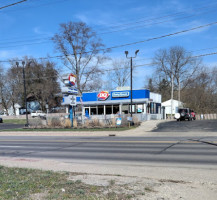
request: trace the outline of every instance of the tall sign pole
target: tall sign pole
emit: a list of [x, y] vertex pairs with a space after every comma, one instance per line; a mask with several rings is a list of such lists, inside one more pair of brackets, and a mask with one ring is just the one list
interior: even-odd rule
[[76, 96], [78, 93], [78, 91], [76, 87], [76, 75], [72, 74], [70, 74], [63, 77], [63, 81], [65, 85], [66, 86], [62, 88], [63, 98], [62, 106], [63, 105], [65, 105], [69, 107], [69, 117], [73, 128], [73, 117], [74, 111], [73, 113], [74, 107], [75, 105], [76, 107]]

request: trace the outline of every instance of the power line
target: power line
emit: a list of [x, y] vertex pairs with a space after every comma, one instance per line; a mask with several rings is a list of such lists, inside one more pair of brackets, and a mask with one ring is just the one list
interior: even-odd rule
[[193, 56], [191, 57], [201, 57], [213, 55], [217, 54], [217, 52], [213, 52], [211, 53], [205, 54]]
[[[212, 11], [208, 11], [206, 12], [204, 12], [191, 15], [177, 18], [173, 19], [170, 19], [162, 21], [155, 22], [142, 25], [127, 27], [116, 30], [103, 32], [97, 34], [97, 35], [101, 35], [113, 33], [122, 31], [126, 30], [130, 30], [128, 29], [132, 30], [136, 28], [139, 28], [147, 26], [162, 24], [168, 22], [175, 20], [178, 21], [176, 20], [181, 20], [191, 18], [198, 15], [204, 14], [208, 14]], [[216, 9], [215, 7], [215, 10], [212, 10], [215, 11]]]
[[[123, 45], [118, 45], [102, 49], [98, 49], [97, 51], [103, 51], [119, 48], [127, 46], [129, 46], [142, 43], [147, 42], [154, 40], [160, 39], [164, 38], [169, 37], [183, 33], [189, 32], [195, 30], [210, 26], [217, 24], [217, 20], [216, 22], [214, 22], [207, 24], [191, 28], [192, 29], [187, 29], [180, 31], [168, 34], [155, 37], [144, 40], [139, 41], [130, 43], [122, 44]], [[58, 58], [62, 58], [66, 56], [64, 55], [60, 55], [58, 56], [43, 57], [35, 58], [38, 59], [47, 59]], [[94, 52], [92, 51], [85, 51], [87, 52], [83, 52], [83, 54], [86, 54]], [[70, 55], [65, 55], [68, 56], [72, 56], [76, 54], [68, 54]], [[8, 61], [0, 61], [1, 62], [10, 62]], [[82, 54], [78, 52], [77, 54]]]
[[[38, 7], [45, 6], [57, 3], [61, 3], [65, 1], [69, 1], [67, 0], [56, 0], [58, 1], [53, 1], [51, 2], [38, 5], [34, 6], [33, 4], [33, 6], [29, 6], [18, 10], [9, 10], [4, 13], [13, 12], [20, 11], [32, 8]], [[26, 1], [28, 0], [24, 0]]]
[[[17, 41], [6, 42], [0, 43], [0, 45], [4, 44], [19, 43], [21, 44], [5, 46], [0, 46], [0, 48], [6, 48], [17, 47], [25, 45], [27, 46], [32, 45], [42, 44], [49, 43], [53, 40], [52, 39], [51, 37], [44, 37], [42, 38], [32, 39]], [[122, 29], [111, 31], [104, 32], [100, 33], [95, 34], [97, 35], [100, 35], [112, 33], [126, 30], [130, 29], [132, 30], [134, 28], [138, 28], [146, 26], [161, 24], [167, 22], [172, 21], [175, 19], [171, 19], [167, 20], [158, 22], [151, 23], [139, 26], [136, 26], [127, 28], [127, 27]], [[207, 12], [199, 13], [193, 15], [177, 18], [174, 20], [180, 20], [190, 18], [198, 15], [210, 13], [210, 11]], [[22, 42], [34, 41], [37, 40], [44, 40], [39, 42], [27, 43], [22, 43]], [[162, 18], [164, 18], [163, 16]], [[47, 41], [43, 41], [45, 40]]]
[[[138, 23], [145, 22], [153, 21], [156, 20], [164, 18], [167, 18], [173, 16], [185, 14], [185, 12], [178, 12], [173, 14], [167, 15], [160, 17], [148, 19], [146, 20], [138, 21], [131, 23], [113, 26], [114, 27], [116, 27], [121, 28], [122, 26], [126, 28], [123, 28], [118, 30], [110, 31], [99, 33], [96, 35], [106, 34], [110, 33], [117, 32], [129, 29], [136, 28], [153, 25], [160, 24], [174, 20], [173, 19], [165, 20], [166, 21], [155, 22], [147, 24], [140, 26], [129, 27], [125, 27], [132, 24], [133, 25], [134, 25]], [[4, 42], [1, 44], [19, 43], [37, 40], [48, 40], [50, 41], [33, 42], [34, 43], [21, 44], [8, 46], [4, 46], [0, 47], [1, 48], [8, 48], [21, 46], [26, 45], [33, 45], [38, 44], [47, 43], [51, 42], [51, 37], [42, 38], [32, 39], [31, 39], [19, 41]], [[211, 7], [212, 8], [217, 5], [217, 4], [215, 4], [213, 5], [205, 6], [197, 8], [200, 10], [200, 11]], [[176, 19], [175, 20], [179, 20], [188, 18], [193, 17], [202, 13], [198, 13], [193, 15], [178, 18]], [[211, 11], [207, 12], [204, 13], [210, 13]], [[59, 2], [58, 0], [57, 2]]]
[[2, 9], [16, 5], [27, 1], [29, 0], [21, 0], [23, 1], [16, 2], [2, 7], [0, 7], [0, 9]]
[[[109, 28], [115, 28], [115, 27], [119, 28], [121, 26], [127, 26], [132, 24], [133, 25], [139, 23], [147, 22], [156, 20], [166, 18], [175, 16], [185, 14], [187, 12], [191, 12], [195, 10], [193, 9], [189, 9], [191, 10], [186, 10], [181, 12], [177, 12], [170, 14], [165, 15], [158, 17], [156, 17], [148, 19], [142, 18], [136, 21], [129, 22], [124, 24], [118, 24], [108, 27]], [[194, 8], [200, 11], [211, 7], [212, 8], [217, 5], [216, 2], [215, 4], [211, 4], [207, 6], [208, 5], [206, 4], [205, 4], [206, 6], [205, 6]], [[106, 28], [102, 28], [98, 30], [104, 29]]]
[[[26, 78], [26, 80], [32, 80], [45, 79], [59, 77], [61, 78], [61, 75], [58, 75], [54, 76], [45, 76], [37, 78]], [[135, 68], [147, 66], [153, 66], [157, 63], [143, 63], [145, 64], [134, 65], [133, 67]], [[211, 52], [213, 53], [199, 55], [193, 56], [189, 57], [191, 58], [202, 57], [208, 56], [215, 55], [217, 54], [217, 52]], [[128, 67], [121, 67], [117, 69], [116, 68], [106, 69], [102, 70], [105, 72], [114, 71], [112, 70], [117, 70], [121, 69], [130, 68], [130, 66]], [[85, 74], [89, 74], [88, 72], [87, 73], [83, 73], [85, 76]], [[98, 73], [103, 73], [101, 72], [95, 72]], [[58, 71], [57, 73], [59, 74]]]

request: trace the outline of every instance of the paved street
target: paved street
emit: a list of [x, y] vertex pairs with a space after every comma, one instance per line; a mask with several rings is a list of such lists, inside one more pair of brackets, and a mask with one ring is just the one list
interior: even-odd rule
[[[144, 187], [152, 188], [152, 192], [145, 191], [145, 199], [149, 200], [156, 199], [184, 199], [201, 200], [206, 199], [215, 200], [217, 193], [216, 187], [217, 185], [217, 132], [210, 131], [210, 127], [214, 127], [215, 122], [209, 121], [199, 123], [201, 131], [195, 131], [198, 126], [192, 126], [191, 122], [183, 122], [188, 132], [182, 130], [184, 129], [182, 124], [175, 121], [165, 121], [159, 124], [159, 121], [144, 122], [139, 128], [121, 132], [112, 132], [117, 136], [109, 136], [110, 132], [29, 132], [25, 131], [19, 132], [15, 132], [9, 131], [0, 133], [0, 164], [5, 166], [60, 171], [72, 172], [74, 179], [91, 185], [95, 183], [102, 184], [114, 182], [116, 187], [120, 184], [120, 192], [127, 185], [133, 188], [132, 191], [140, 191], [144, 192]], [[156, 126], [161, 127], [161, 131], [151, 132], [150, 130]], [[165, 128], [170, 128], [174, 131], [165, 132]], [[191, 124], [191, 126], [186, 125]]]
[[69, 162], [73, 162], [77, 161], [81, 162], [85, 161], [98, 162], [125, 162], [133, 164], [134, 163], [145, 165], [149, 163], [154, 164], [166, 164], [197, 165], [211, 165], [217, 167], [217, 137], [206, 137], [202, 138], [196, 137], [181, 137], [177, 138], [169, 137], [34, 137], [0, 136], [0, 157], [13, 157], [49, 159], [63, 160]]
[[164, 123], [160, 123], [157, 127], [157, 129], [154, 129], [153, 132], [217, 132], [217, 120], [204, 120], [186, 121], [178, 121], [172, 120], [174, 121], [169, 121]]

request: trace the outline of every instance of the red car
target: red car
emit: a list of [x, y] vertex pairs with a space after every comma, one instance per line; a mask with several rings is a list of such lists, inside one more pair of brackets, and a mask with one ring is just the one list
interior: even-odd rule
[[192, 110], [191, 109], [190, 113], [192, 117], [193, 120], [196, 120], [196, 113]]

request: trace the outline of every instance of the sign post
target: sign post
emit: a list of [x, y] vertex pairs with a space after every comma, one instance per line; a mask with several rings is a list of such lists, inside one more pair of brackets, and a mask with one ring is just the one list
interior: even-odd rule
[[69, 117], [73, 128], [73, 116], [74, 112], [73, 111], [73, 107], [76, 106], [76, 96], [78, 93], [78, 91], [76, 87], [76, 75], [75, 75], [71, 73], [67, 76], [63, 77], [63, 81], [65, 85], [62, 89], [63, 98], [62, 105], [65, 105], [69, 107]]

